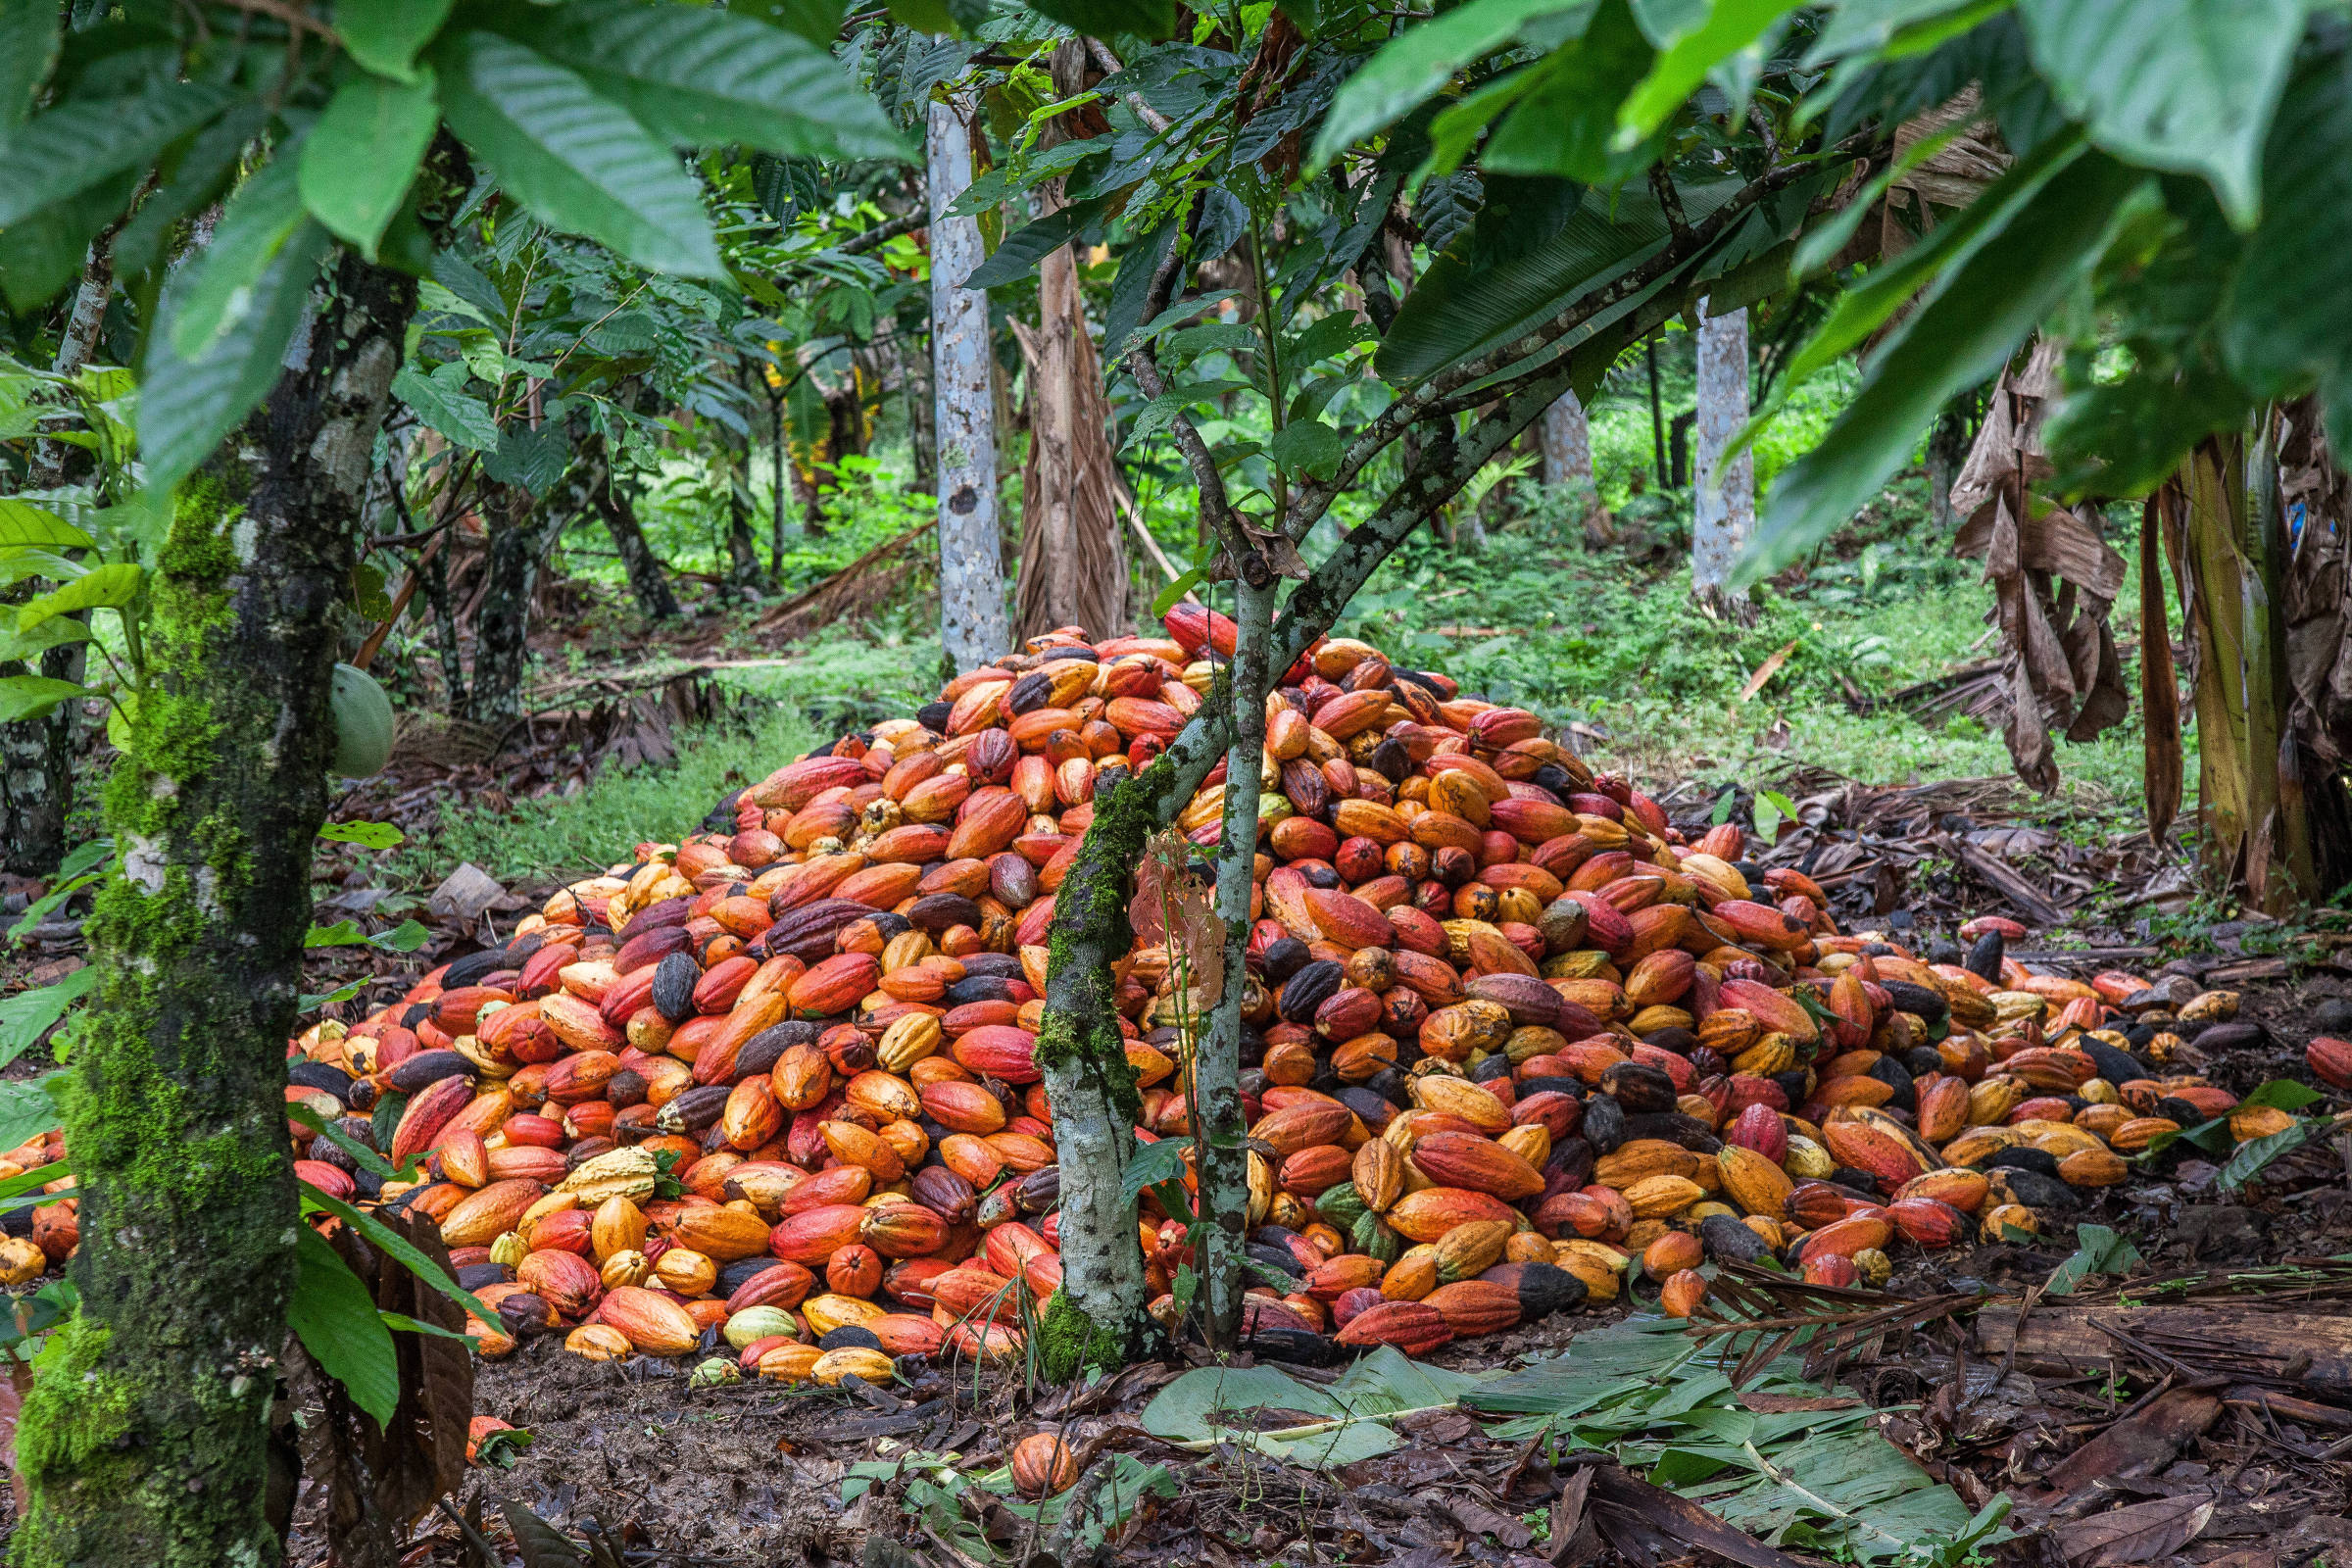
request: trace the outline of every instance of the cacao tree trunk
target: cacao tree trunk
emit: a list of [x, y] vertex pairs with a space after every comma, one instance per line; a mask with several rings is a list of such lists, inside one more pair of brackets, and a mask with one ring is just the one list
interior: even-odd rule
[[[1094, 818], [1056, 899], [1044, 1020], [1035, 1054], [1054, 1103], [1063, 1204], [1058, 1225], [1064, 1276], [1040, 1328], [1041, 1371], [1058, 1382], [1086, 1365], [1118, 1366], [1151, 1339], [1135, 1203], [1124, 1175], [1136, 1149], [1132, 1124], [1141, 1101], [1119, 1029], [1111, 965], [1128, 953], [1133, 937], [1128, 914], [1134, 872], [1152, 831], [1173, 820], [1230, 746], [1236, 713], [1228, 701], [1209, 701], [1142, 774], [1096, 799]], [[1264, 668], [1281, 672], [1333, 625], [1355, 594], [1408, 534], [1424, 525], [1570, 384], [1563, 368], [1501, 400], [1493, 413], [1458, 437], [1440, 425], [1382, 506], [1356, 525], [1295, 591], [1273, 623]], [[1221, 857], [1218, 887], [1227, 887]]]
[[466, 715], [472, 721], [502, 731], [520, 717], [529, 664], [528, 637], [540, 576], [564, 527], [574, 518], [597, 509], [597, 498], [610, 489], [610, 467], [602, 436], [584, 435], [574, 445], [572, 462], [546, 496], [535, 498], [519, 487], [502, 487], [507, 516], [490, 531], [485, 586], [475, 613], [474, 658]]
[[1211, 1347], [1231, 1350], [1239, 1339], [1243, 1293], [1250, 1280], [1244, 1260], [1249, 1202], [1247, 1130], [1240, 1085], [1243, 1015], [1259, 825], [1267, 696], [1276, 673], [1268, 661], [1279, 579], [1260, 588], [1237, 581], [1236, 651], [1230, 669], [1232, 726], [1217, 864], [1216, 911], [1225, 928], [1223, 989], [1195, 1056], [1194, 1085], [1200, 1118], [1195, 1130], [1200, 1222], [1191, 1233], [1205, 1287], [1206, 1317]]
[[[44, 874], [61, 861], [74, 799], [73, 765], [80, 714], [78, 702], [68, 702], [41, 717], [0, 724], [0, 867], [24, 874]], [[51, 366], [56, 374], [72, 376], [89, 365], [107, 308], [115, 295], [111, 229], [92, 244]], [[70, 443], [53, 440], [36, 441], [27, 473], [29, 489], [47, 489], [63, 483]], [[74, 643], [45, 651], [37, 673], [78, 683], [84, 678], [87, 647]], [[0, 662], [0, 676], [29, 671], [27, 664]], [[37, 586], [28, 582], [9, 598], [30, 598]]]
[[1577, 485], [1590, 489], [1595, 484], [1588, 417], [1584, 406], [1572, 391], [1561, 396], [1545, 413], [1541, 423], [1542, 478], [1548, 485]]
[[1696, 459], [1693, 489], [1692, 584], [1694, 597], [1709, 611], [1746, 622], [1754, 617], [1754, 605], [1747, 593], [1729, 588], [1731, 570], [1755, 531], [1753, 455], [1745, 449], [1727, 463], [1724, 456], [1748, 416], [1749, 374], [1745, 309], [1710, 316], [1701, 301], [1696, 360]]
[[943, 651], [959, 673], [989, 662], [1012, 647], [1005, 614], [998, 507], [992, 352], [986, 294], [961, 285], [984, 257], [978, 225], [970, 217], [951, 217], [947, 210], [972, 182], [971, 149], [962, 114], [971, 108], [962, 100], [929, 105], [926, 142], [929, 181], [936, 459]]
[[80, 1200], [79, 1312], [48, 1340], [17, 1431], [17, 1457], [31, 1502], [13, 1544], [19, 1565], [135, 1564], [171, 1568], [277, 1563], [282, 1550], [265, 1516], [265, 1455], [299, 1222], [283, 1106], [285, 1042], [295, 1025], [315, 836], [323, 817], [334, 732], [328, 698], [369, 459], [416, 299], [413, 279], [345, 256], [332, 285], [333, 315], [212, 467], [185, 484], [154, 573], [147, 691], [106, 799], [121, 860], [88, 924], [99, 988], [60, 1094]]
[[675, 619], [683, 614], [662, 564], [648, 542], [628, 492], [608, 470], [605, 483], [593, 491], [592, 504], [605, 523], [626, 574], [632, 594], [642, 613], [650, 620]]

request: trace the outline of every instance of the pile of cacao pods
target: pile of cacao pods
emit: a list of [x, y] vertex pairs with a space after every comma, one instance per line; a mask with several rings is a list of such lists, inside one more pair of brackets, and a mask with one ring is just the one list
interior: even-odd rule
[[[2228, 1114], [2240, 1140], [2278, 1130], [2284, 1112], [2247, 1107], [2192, 1070], [2199, 1032], [2228, 1027], [2236, 1002], [2104, 973], [2088, 983], [2029, 973], [2001, 953], [2018, 928], [1976, 921], [1967, 966], [1924, 963], [1882, 935], [1839, 933], [1808, 877], [1747, 864], [1740, 826], [1678, 832], [1655, 802], [1544, 738], [1532, 713], [1460, 697], [1447, 678], [1396, 667], [1366, 643], [1330, 638], [1303, 655], [1268, 701], [1256, 910], [1245, 985], [1251, 1253], [1290, 1288], [1253, 1287], [1248, 1329], [1424, 1351], [1654, 1283], [1667, 1311], [1687, 1314], [1703, 1295], [1702, 1262], [1774, 1256], [1821, 1283], [1883, 1282], [1897, 1251], [2034, 1233], [2128, 1173], [2127, 1158], [2163, 1133]], [[293, 1043], [288, 1094], [421, 1179], [387, 1182], [298, 1122], [299, 1173], [325, 1191], [436, 1220], [461, 1277], [502, 1320], [468, 1327], [486, 1355], [547, 1332], [587, 1357], [730, 1352], [723, 1372], [793, 1380], [886, 1376], [901, 1355], [1011, 1358], [1059, 1277], [1054, 1116], [1034, 1057], [1054, 903], [1100, 791], [1147, 763], [1200, 705], [1232, 625], [1186, 606], [1158, 638], [1054, 635], [951, 683], [935, 704], [793, 762], [724, 803], [708, 829], [554, 894], [503, 948], [450, 962], [358, 1024], [318, 1023]], [[1206, 1005], [1165, 947], [1137, 947], [1116, 976], [1146, 1140], [1187, 1135], [1190, 1029]], [[1137, 1218], [1160, 1315], [1192, 1249], [1184, 1224], [1147, 1194]], [[1176, 824], [1212, 853], [1228, 781], [1220, 765]], [[0, 1260], [36, 1273], [72, 1243], [66, 1215]]]

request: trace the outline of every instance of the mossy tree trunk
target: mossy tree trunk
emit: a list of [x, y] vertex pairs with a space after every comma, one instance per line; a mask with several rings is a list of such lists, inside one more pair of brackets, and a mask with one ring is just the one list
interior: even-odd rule
[[1231, 670], [1232, 727], [1217, 865], [1216, 911], [1225, 927], [1223, 988], [1192, 1068], [1200, 1122], [1195, 1129], [1199, 1195], [1195, 1256], [1204, 1276], [1207, 1326], [1212, 1347], [1231, 1349], [1238, 1340], [1246, 1276], [1244, 1261], [1249, 1195], [1247, 1134], [1240, 1086], [1243, 1010], [1257, 844], [1267, 694], [1273, 682], [1268, 654], [1279, 582], [1258, 586], [1237, 582], [1236, 652]]
[[265, 1513], [266, 1447], [299, 1221], [282, 1101], [285, 1043], [296, 1019], [314, 838], [323, 816], [334, 739], [328, 694], [370, 456], [416, 297], [413, 280], [346, 257], [303, 360], [182, 497], [154, 576], [148, 687], [105, 805], [122, 860], [88, 924], [101, 989], [73, 1054], [62, 1105], [80, 1194], [79, 1313], [45, 1347], [18, 1431], [18, 1459], [32, 1501], [13, 1545], [23, 1568], [78, 1563], [185, 1568], [276, 1563], [282, 1550]]
[[474, 661], [466, 714], [474, 722], [502, 730], [521, 717], [529, 662], [528, 641], [540, 576], [563, 529], [573, 519], [596, 509], [597, 497], [608, 488], [609, 472], [603, 438], [587, 434], [579, 439], [571, 464], [545, 496], [534, 498], [518, 486], [502, 487], [508, 514], [490, 533], [485, 588], [474, 617]]
[[[1134, 1152], [1133, 1118], [1140, 1102], [1118, 1025], [1111, 967], [1134, 940], [1127, 912], [1136, 868], [1152, 831], [1173, 820], [1232, 743], [1232, 681], [1225, 676], [1158, 760], [1132, 781], [1097, 799], [1094, 819], [1056, 898], [1044, 1023], [1035, 1052], [1054, 1104], [1062, 1197], [1059, 1232], [1064, 1281], [1044, 1315], [1041, 1367], [1051, 1379], [1065, 1379], [1086, 1365], [1117, 1366], [1152, 1340], [1134, 1198], [1126, 1190], [1125, 1169]], [[1423, 526], [1572, 383], [1565, 365], [1528, 380], [1458, 438], [1440, 424], [1396, 489], [1289, 595], [1268, 635], [1264, 670], [1278, 674], [1328, 630], [1375, 570], [1412, 531]], [[1228, 886], [1221, 845], [1220, 893]]]

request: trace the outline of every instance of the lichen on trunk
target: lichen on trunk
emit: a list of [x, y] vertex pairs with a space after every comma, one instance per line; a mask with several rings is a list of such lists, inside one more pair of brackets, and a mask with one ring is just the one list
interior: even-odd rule
[[18, 1564], [128, 1563], [172, 1568], [277, 1562], [281, 1546], [265, 1513], [268, 1428], [299, 1220], [283, 1109], [285, 1041], [296, 1020], [314, 839], [326, 808], [326, 773], [334, 746], [329, 691], [370, 444], [380, 425], [416, 291], [413, 281], [347, 257], [310, 351], [204, 473], [185, 484], [154, 575], [147, 670], [127, 753], [108, 785], [105, 813], [121, 858], [87, 924], [100, 988], [73, 1050], [61, 1102], [80, 1199], [79, 1314], [47, 1344], [18, 1429], [18, 1454], [31, 1503], [12, 1544]]
[[1203, 1274], [1210, 1344], [1228, 1349], [1238, 1341], [1245, 1277], [1244, 1252], [1249, 1192], [1245, 1118], [1240, 1087], [1243, 1011], [1258, 830], [1266, 699], [1274, 673], [1268, 655], [1279, 583], [1270, 581], [1261, 587], [1237, 582], [1237, 648], [1230, 673], [1231, 733], [1216, 877], [1216, 913], [1225, 926], [1222, 989], [1192, 1070], [1200, 1122], [1196, 1131], [1199, 1225], [1195, 1254]]

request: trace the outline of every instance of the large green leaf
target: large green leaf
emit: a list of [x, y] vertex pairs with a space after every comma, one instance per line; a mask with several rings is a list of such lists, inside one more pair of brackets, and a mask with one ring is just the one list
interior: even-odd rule
[[90, 992], [98, 978], [97, 966], [86, 964], [60, 981], [22, 992], [0, 1001], [0, 1064], [11, 1063], [64, 1016], [70, 1006]]
[[0, 1140], [6, 1140], [5, 1148], [14, 1148], [34, 1136], [60, 1127], [62, 1115], [50, 1090], [64, 1077], [64, 1069], [58, 1069], [29, 1080], [12, 1080], [0, 1082]]
[[116, 563], [97, 566], [74, 581], [24, 603], [18, 611], [17, 630], [29, 631], [52, 617], [97, 608], [122, 609], [137, 597], [144, 579], [144, 569], [135, 563]]
[[335, 0], [334, 21], [348, 53], [369, 71], [405, 81], [415, 79], [415, 59], [424, 44], [434, 36], [451, 12], [456, 0]]
[[271, 118], [266, 105], [249, 101], [233, 105], [215, 122], [169, 152], [157, 167], [161, 183], [139, 205], [115, 239], [114, 256], [120, 276], [130, 277], [146, 272], [167, 255], [181, 222], [225, 194], [237, 173], [248, 146], [260, 135]]
[[87, 689], [72, 681], [35, 675], [14, 675], [0, 678], [0, 722], [19, 722], [43, 715], [65, 701], [90, 694]]
[[2051, 180], [2007, 223], [1998, 237], [1948, 275], [1875, 357], [1860, 393], [1818, 447], [1776, 478], [1756, 538], [1735, 567], [1735, 581], [1742, 586], [1786, 565], [1850, 518], [1901, 465], [1948, 398], [1995, 374], [2101, 252], [2120, 211], [2145, 176], [2102, 155], [2092, 154], [2076, 161]]
[[56, 7], [38, 3], [20, 3], [0, 7], [0, 127], [22, 123], [30, 114], [36, 93], [57, 59], [61, 33], [59, 13]]
[[2057, 174], [2085, 154], [2081, 137], [2070, 132], [2048, 138], [2029, 156], [2015, 164], [1970, 205], [1938, 224], [1934, 232], [1892, 261], [1879, 266], [1839, 297], [1828, 318], [1797, 352], [1782, 379], [1791, 387], [1857, 348], [1932, 280], [1964, 264], [2004, 231], [2004, 225]]
[[95, 542], [89, 534], [68, 522], [52, 511], [22, 499], [0, 497], [0, 547], [31, 547], [60, 550], [92, 548]]
[[582, 76], [507, 38], [475, 29], [446, 43], [438, 56], [445, 117], [475, 154], [493, 169], [502, 187], [555, 227], [587, 235], [650, 270], [717, 278], [725, 273], [698, 186], [671, 152], [618, 106], [596, 92]]
[[2262, 396], [2281, 396], [2316, 376], [2335, 450], [2352, 452], [2352, 55], [2337, 53], [2306, 69], [2288, 89], [2265, 163], [2266, 202], [2262, 222], [2249, 242], [2222, 309], [2222, 346], [2231, 370]]
[[1964, 11], [1973, 13], [1982, 7], [1983, 0], [1842, 0], [1828, 12], [1806, 59], [1811, 64], [1886, 49], [1911, 28]]
[[735, 0], [731, 8], [736, 14], [754, 16], [794, 32], [820, 48], [829, 50], [840, 34], [841, 23], [848, 9], [846, 0]]
[[371, 261], [387, 224], [398, 212], [439, 122], [439, 112], [427, 71], [421, 79], [408, 85], [378, 76], [364, 76], [343, 84], [306, 138], [300, 154], [299, 183], [303, 204], [332, 232], [361, 249]]
[[328, 1242], [307, 1223], [297, 1228], [297, 1276], [287, 1307], [287, 1319], [309, 1356], [345, 1388], [353, 1402], [383, 1426], [389, 1425], [400, 1396], [396, 1347], [368, 1289]]
[[196, 254], [177, 287], [170, 342], [180, 359], [196, 359], [223, 334], [234, 330], [257, 302], [256, 284], [294, 232], [307, 221], [297, 174], [298, 155], [279, 155], [249, 177], [223, 208], [211, 241]]
[[1630, 87], [1649, 70], [1655, 52], [1642, 31], [1625, 0], [1602, 0], [1575, 46], [1558, 50], [1540, 70], [1541, 76], [1489, 139], [1480, 156], [1480, 167], [1489, 172], [1560, 176], [1588, 184], [1619, 183], [1631, 171], [1624, 157], [1612, 158], [1610, 148], [1619, 107]]
[[[1498, 265], [1448, 254], [1435, 263], [1407, 298], [1374, 361], [1379, 374], [1395, 382], [1413, 382], [1525, 330], [1640, 266], [1665, 246], [1671, 233], [1662, 210], [1648, 190], [1628, 188], [1609, 203], [1596, 197], [1582, 204], [1555, 237]], [[1694, 222], [1704, 220], [1741, 187], [1736, 178], [1678, 186], [1686, 216]]]
[[2084, 122], [2094, 142], [2126, 162], [2205, 176], [2237, 225], [2250, 228], [2260, 211], [2260, 155], [2303, 27], [2305, 0], [2023, 0], [2019, 6], [2035, 63], [2066, 111]]
[[1396, 36], [1343, 84], [1319, 129], [1309, 161], [1309, 172], [1325, 167], [1357, 140], [1385, 128], [1445, 89], [1456, 73], [1499, 49], [1533, 37], [1547, 44], [1578, 32], [1596, 0], [1473, 0]]
[[1678, 32], [1663, 49], [1648, 74], [1620, 106], [1615, 144], [1621, 151], [1633, 148], [1670, 118], [1714, 69], [1743, 53], [1754, 52], [1760, 62], [1761, 40], [1773, 24], [1797, 7], [1788, 0], [1713, 0], [1700, 22]]
[[1141, 35], [1155, 40], [1165, 38], [1175, 27], [1175, 11], [1171, 0], [1027, 0], [1030, 8], [1085, 35], [1108, 38], [1124, 33]]
[[86, 624], [68, 617], [55, 617], [26, 632], [0, 626], [0, 661], [29, 662], [38, 658], [52, 648], [90, 640], [91, 632]]
[[0, 229], [0, 283], [13, 310], [27, 312], [55, 298], [79, 280], [90, 242], [118, 218], [139, 185], [139, 172], [126, 170], [45, 207]]
[[[321, 225], [305, 220], [253, 284], [251, 307], [198, 358], [172, 354], [168, 330], [152, 336], [138, 413], [140, 448], [149, 486], [165, 493], [198, 466], [268, 393], [276, 380], [287, 349], [309, 306], [312, 283], [333, 241]], [[171, 321], [174, 289], [168, 285], [164, 320]]]
[[46, 208], [123, 172], [145, 167], [172, 142], [209, 121], [233, 99], [230, 89], [206, 83], [178, 82], [159, 85], [137, 95], [98, 99], [71, 99], [8, 131], [0, 143], [0, 228], [5, 228]]
[[500, 434], [496, 420], [486, 404], [461, 390], [466, 379], [466, 367], [453, 362], [455, 384], [446, 385], [437, 377], [420, 376], [414, 368], [404, 367], [394, 379], [391, 391], [416, 414], [419, 420], [457, 445], [475, 451], [487, 451], [497, 446]]
[[[418, 1277], [423, 1282], [466, 1308], [469, 1314], [486, 1327], [503, 1332], [503, 1324], [497, 1313], [456, 1281], [448, 1271], [375, 1214], [361, 1209], [305, 1182], [299, 1184], [303, 1208], [333, 1214], [358, 1231], [364, 1239]], [[379, 1118], [389, 1101], [405, 1101], [405, 1097], [391, 1096], [377, 1102]]]
[[858, 90], [826, 50], [794, 33], [726, 12], [672, 5], [648, 6], [636, 0], [578, 0], [535, 18], [526, 40], [548, 59], [578, 73], [595, 91], [623, 108], [652, 132], [677, 145], [698, 147], [739, 143], [780, 155], [828, 158], [906, 156], [906, 145], [869, 96]]
[[1048, 255], [1069, 243], [1098, 219], [1109, 202], [1105, 198], [1068, 205], [1007, 235], [1000, 246], [970, 273], [965, 282], [966, 288], [987, 289], [1013, 282], [1034, 272]]

